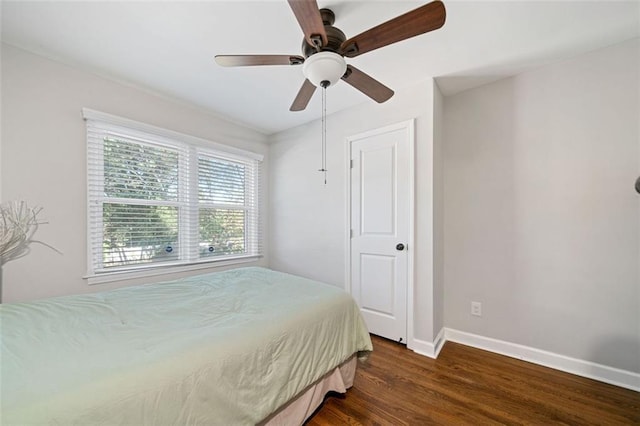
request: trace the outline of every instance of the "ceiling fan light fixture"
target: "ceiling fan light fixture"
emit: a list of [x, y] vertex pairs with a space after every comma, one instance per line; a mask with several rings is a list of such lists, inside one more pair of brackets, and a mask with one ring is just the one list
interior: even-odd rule
[[324, 87], [322, 83], [328, 81], [329, 85], [333, 85], [343, 76], [346, 71], [346, 62], [342, 56], [333, 52], [319, 52], [306, 59], [303, 65], [303, 74], [311, 83], [317, 87]]

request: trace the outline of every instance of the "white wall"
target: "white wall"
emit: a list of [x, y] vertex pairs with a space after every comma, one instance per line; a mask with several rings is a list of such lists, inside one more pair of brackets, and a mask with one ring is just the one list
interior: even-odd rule
[[[445, 326], [455, 329], [631, 371], [640, 373], [640, 197], [632, 188], [640, 170], [640, 88], [639, 45], [638, 39], [445, 98], [444, 112], [445, 216]], [[470, 301], [482, 301], [483, 317], [470, 316]]]
[[[85, 124], [81, 115], [81, 108], [86, 107], [217, 142], [225, 143], [262, 154], [268, 154], [265, 136], [225, 121], [202, 110], [94, 75], [2, 44], [2, 74], [1, 185], [2, 201], [21, 199], [44, 208], [42, 216], [49, 224], [41, 226], [35, 238], [62, 250], [62, 256], [41, 245], [33, 244], [29, 256], [5, 263], [2, 272], [3, 302], [28, 300], [51, 296], [98, 291], [146, 281], [140, 280], [88, 286], [83, 277], [86, 273], [86, 149]], [[268, 175], [268, 158], [265, 158], [264, 176]], [[265, 200], [269, 190], [265, 185]], [[263, 259], [259, 264], [266, 264], [268, 259]]]
[[[297, 274], [343, 287], [345, 283], [345, 271], [347, 256], [345, 252], [346, 216], [346, 137], [416, 117], [416, 140], [415, 257], [415, 337], [431, 342], [433, 338], [432, 299], [433, 295], [432, 254], [432, 138], [433, 81], [429, 79], [416, 86], [397, 91], [393, 98], [384, 104], [378, 104], [365, 98], [363, 105], [330, 115], [327, 122], [328, 183], [324, 185], [320, 169], [320, 155], [321, 127], [318, 121], [274, 135], [270, 151], [271, 170], [270, 179], [270, 266], [274, 269]], [[327, 97], [331, 96], [328, 88]]]

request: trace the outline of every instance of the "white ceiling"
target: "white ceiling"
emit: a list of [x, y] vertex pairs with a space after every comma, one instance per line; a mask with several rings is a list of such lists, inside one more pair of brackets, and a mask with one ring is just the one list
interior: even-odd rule
[[[319, 118], [321, 109], [318, 91], [305, 112], [289, 112], [289, 107], [304, 79], [301, 67], [285, 66], [233, 68], [218, 67], [213, 58], [217, 54], [299, 54], [303, 35], [285, 0], [251, 1], [106, 1], [102, 2], [58, 1], [12, 1], [2, 0], [2, 41], [33, 52], [208, 109], [267, 134], [286, 129]], [[394, 90], [434, 76], [445, 95], [535, 67], [640, 36], [640, 1], [477, 1], [465, 2], [444, 0], [447, 11], [447, 21], [442, 29], [347, 60]], [[349, 37], [427, 2], [318, 0], [318, 6], [331, 8], [336, 14], [336, 25]], [[329, 113], [371, 100], [341, 81], [327, 92]]]

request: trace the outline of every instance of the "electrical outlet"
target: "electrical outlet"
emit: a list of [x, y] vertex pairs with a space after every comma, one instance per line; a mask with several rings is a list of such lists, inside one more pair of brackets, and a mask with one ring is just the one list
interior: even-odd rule
[[471, 304], [471, 314], [475, 316], [482, 316], [482, 307], [480, 302], [476, 302], [472, 301]]

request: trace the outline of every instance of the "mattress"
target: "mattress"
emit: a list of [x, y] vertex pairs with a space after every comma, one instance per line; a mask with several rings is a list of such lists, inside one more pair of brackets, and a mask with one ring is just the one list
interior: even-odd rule
[[2, 330], [0, 380], [1, 424], [201, 424], [248, 425], [262, 422], [352, 356], [372, 350], [368, 333], [357, 306], [351, 297], [340, 288], [262, 268], [241, 268], [228, 271], [86, 295], [76, 295], [0, 306], [0, 318]]

